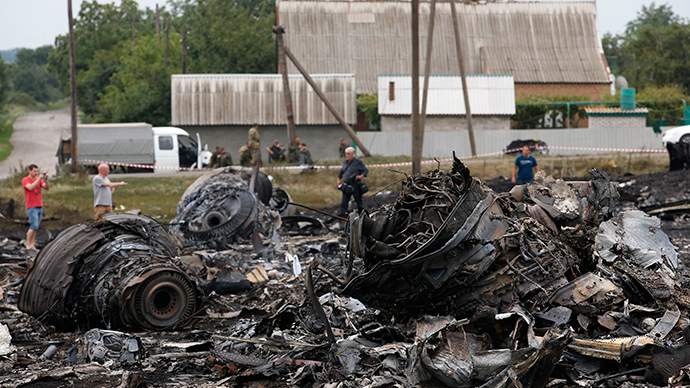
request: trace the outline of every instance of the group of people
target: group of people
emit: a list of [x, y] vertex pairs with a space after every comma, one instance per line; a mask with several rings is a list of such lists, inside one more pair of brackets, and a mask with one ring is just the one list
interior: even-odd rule
[[[339, 214], [343, 216], [348, 214], [350, 199], [354, 198], [358, 214], [364, 210], [362, 198], [366, 186], [362, 184], [362, 179], [367, 176], [369, 171], [361, 159], [354, 157], [355, 149], [347, 145], [344, 139], [341, 139], [339, 152], [344, 160], [337, 176], [337, 188], [342, 191], [342, 197]], [[36, 235], [41, 223], [43, 212], [42, 190], [50, 190], [49, 176], [44, 172], [40, 172], [38, 166], [31, 164], [28, 168], [28, 175], [21, 180], [24, 192], [29, 226], [26, 238], [26, 249], [35, 249]], [[126, 182], [111, 182], [109, 178], [110, 168], [107, 164], [100, 164], [98, 168], [98, 174], [94, 177], [92, 182], [94, 195], [94, 214], [96, 223], [100, 220], [102, 215], [113, 212], [112, 197], [116, 187], [126, 185]], [[534, 173], [540, 171], [536, 159], [530, 155], [530, 147], [526, 145], [522, 149], [522, 153], [516, 158], [512, 171], [512, 182], [516, 184], [523, 184], [533, 181]], [[309, 152], [297, 136], [288, 148], [289, 160], [298, 160], [299, 165], [308, 165], [314, 163]], [[272, 146], [267, 148], [271, 161], [278, 162], [285, 159], [284, 149], [276, 139]], [[220, 146], [212, 159], [213, 164], [222, 165], [232, 165], [231, 160]], [[252, 133], [250, 128], [250, 142], [246, 145], [247, 149], [258, 151], [259, 139], [258, 131]], [[253, 140], [257, 144], [250, 144]], [[257, 126], [251, 128], [257, 130]]]
[[[38, 230], [39, 230], [43, 215], [43, 207], [42, 190], [49, 190], [50, 186], [48, 174], [40, 171], [37, 165], [32, 164], [27, 167], [28, 175], [22, 179], [22, 184], [25, 198], [26, 210], [29, 222], [29, 228], [25, 242], [26, 249], [35, 250], [36, 236]], [[111, 182], [108, 177], [110, 170], [109, 165], [105, 164], [98, 165], [98, 174], [93, 179], [92, 183], [94, 195], [94, 213], [96, 222], [100, 221], [103, 214], [109, 213], [113, 213], [112, 196], [116, 187], [126, 185], [125, 181], [117, 182]]]
[[[274, 140], [273, 144], [265, 149], [268, 154], [268, 161], [270, 164], [279, 163], [292, 163], [299, 166], [313, 165], [314, 161], [306, 144], [301, 142], [299, 137], [295, 137], [288, 147], [287, 154], [284, 146], [281, 145], [278, 139]], [[239, 164], [244, 167], [250, 167], [257, 163], [261, 166], [260, 143], [260, 135], [258, 129], [258, 125], [253, 125], [248, 132], [248, 141], [239, 150]], [[224, 147], [218, 146], [212, 154], [209, 164], [212, 168], [224, 167], [232, 165], [232, 157], [226, 152]]]

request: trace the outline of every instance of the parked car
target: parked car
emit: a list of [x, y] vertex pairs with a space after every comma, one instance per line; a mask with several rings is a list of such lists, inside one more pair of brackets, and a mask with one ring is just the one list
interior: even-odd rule
[[690, 125], [686, 125], [670, 129], [665, 131], [662, 136], [662, 143], [668, 151], [670, 162], [670, 171], [686, 169], [690, 168]]
[[506, 154], [516, 154], [520, 153], [522, 149], [525, 145], [529, 146], [532, 153], [544, 154], [548, 154], [548, 147], [546, 142], [536, 139], [530, 139], [526, 140], [514, 140], [505, 148]]

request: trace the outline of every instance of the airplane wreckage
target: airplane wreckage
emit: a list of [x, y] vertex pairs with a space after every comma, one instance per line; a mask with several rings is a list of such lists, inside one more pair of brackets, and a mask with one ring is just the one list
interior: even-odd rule
[[[413, 386], [494, 387], [618, 386], [628, 384], [680, 385], [690, 383], [690, 297], [677, 253], [656, 218], [637, 210], [616, 210], [617, 185], [604, 173], [593, 169], [590, 181], [567, 182], [539, 173], [533, 183], [515, 187], [508, 193], [495, 193], [474, 177], [457, 158], [450, 173], [439, 169], [403, 179], [395, 201], [349, 217], [339, 237], [332, 234], [276, 241], [283, 228], [281, 217], [294, 217], [285, 210], [290, 200], [286, 192], [272, 188], [269, 179], [251, 175], [245, 170], [219, 169], [200, 178], [183, 195], [169, 233], [148, 217], [115, 214], [96, 225], [76, 225], [62, 231], [40, 251], [23, 282], [17, 307], [41, 323], [29, 324], [14, 311], [0, 323], [0, 349], [0, 386], [21, 386], [46, 378], [88, 382], [91, 375], [119, 386], [218, 386], [409, 387]], [[38, 347], [27, 328], [48, 323], [72, 336], [57, 349]], [[256, 236], [273, 246], [273, 255], [256, 254]], [[53, 373], [23, 366], [50, 362], [57, 366]], [[34, 344], [19, 351], [15, 342]]]

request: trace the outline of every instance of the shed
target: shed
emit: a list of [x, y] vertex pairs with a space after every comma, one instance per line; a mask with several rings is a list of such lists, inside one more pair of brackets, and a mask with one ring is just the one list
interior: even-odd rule
[[592, 106], [584, 108], [588, 116], [589, 128], [642, 128], [646, 127], [646, 120], [649, 113], [648, 109], [644, 107], [640, 107], [628, 110], [617, 107]]
[[[171, 80], [172, 96], [172, 125], [183, 128], [192, 133], [199, 133], [203, 142], [210, 147], [221, 146], [231, 153], [234, 161], [239, 160], [238, 149], [247, 142], [247, 130], [255, 124], [259, 125], [262, 154], [275, 138], [287, 147], [287, 116], [284, 99], [282, 75], [278, 74], [198, 74], [194, 75], [173, 75]], [[302, 142], [306, 143], [315, 159], [324, 159], [338, 157], [338, 139], [348, 136], [302, 75], [290, 74], [289, 79], [296, 130]], [[316, 82], [334, 107], [350, 125], [356, 122], [356, 105], [355, 76], [351, 74], [311, 74], [312, 79]]]
[[[475, 129], [510, 129], [510, 116], [515, 113], [515, 93], [513, 75], [481, 75], [473, 74], [466, 77], [471, 110]], [[429, 88], [425, 129], [431, 131], [453, 130], [466, 128], [466, 111], [462, 86], [462, 78], [458, 75], [435, 75], [429, 77]], [[412, 108], [412, 77], [408, 75], [380, 75], [378, 79], [378, 111], [381, 116], [381, 127], [383, 131], [411, 131], [410, 117]], [[420, 101], [423, 95], [421, 87], [424, 83], [424, 76], [420, 76]]]

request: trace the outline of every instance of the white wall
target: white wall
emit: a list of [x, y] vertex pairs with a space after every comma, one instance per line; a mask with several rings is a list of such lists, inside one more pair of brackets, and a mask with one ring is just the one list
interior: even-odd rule
[[[475, 131], [475, 139], [478, 155], [500, 151], [504, 150], [511, 141], [521, 139], [538, 139], [544, 141], [550, 146], [608, 148], [663, 149], [661, 141], [661, 134], [655, 134], [650, 126], [645, 128], [608, 128], [604, 129], [590, 128], [566, 129], [512, 130]], [[423, 148], [423, 158], [447, 158], [451, 156], [454, 149], [457, 156], [465, 157], [471, 155], [468, 130], [458, 130], [456, 131], [440, 131], [426, 132]], [[386, 156], [411, 155], [411, 132], [358, 132], [359, 137], [372, 154]], [[595, 151], [573, 150], [563, 150], [551, 149], [549, 153], [566, 155], [591, 153]]]

